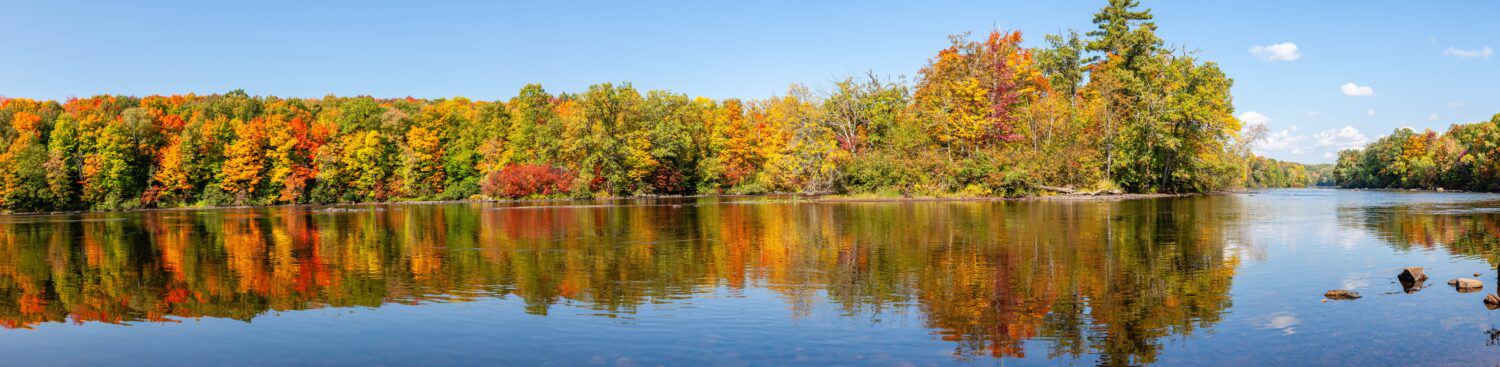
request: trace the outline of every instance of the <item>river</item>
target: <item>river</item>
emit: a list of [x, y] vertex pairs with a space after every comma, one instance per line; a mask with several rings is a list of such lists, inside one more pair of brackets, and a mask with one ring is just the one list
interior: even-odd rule
[[[457, 364], [653, 366], [658, 365], [1293, 365], [1494, 364], [1500, 361], [1500, 320], [1481, 301], [1497, 287], [1496, 261], [1500, 261], [1500, 195], [1297, 189], [1135, 200], [1044, 201], [805, 202], [771, 197], [743, 197], [526, 203], [400, 204], [183, 210], [0, 217], [0, 365], [453, 365]], [[1395, 276], [1406, 266], [1423, 266], [1431, 278], [1421, 290], [1405, 291]], [[1484, 291], [1461, 294], [1443, 283], [1459, 276], [1484, 280]], [[1364, 296], [1354, 301], [1323, 300], [1324, 291], [1350, 289]]]

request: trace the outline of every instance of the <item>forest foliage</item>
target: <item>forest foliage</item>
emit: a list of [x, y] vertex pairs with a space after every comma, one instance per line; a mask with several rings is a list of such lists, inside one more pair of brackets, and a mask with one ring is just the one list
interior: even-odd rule
[[[1246, 186], [1250, 188], [1268, 188], [1291, 187], [1321, 186], [1320, 181], [1322, 171], [1319, 171], [1319, 165], [1305, 165], [1300, 163], [1283, 161], [1257, 156], [1248, 159], [1248, 169], [1249, 175], [1246, 181]], [[1322, 165], [1328, 167], [1332, 166]]]
[[910, 82], [869, 76], [839, 80], [824, 94], [793, 84], [785, 94], [759, 100], [702, 98], [662, 90], [640, 91], [628, 83], [592, 85], [581, 93], [555, 93], [533, 83], [507, 101], [326, 96], [320, 99], [252, 96], [240, 90], [214, 95], [125, 96], [102, 95], [59, 102], [11, 98], [0, 103], [0, 208], [16, 211], [498, 198], [785, 193], [863, 193], [910, 196], [1013, 196], [1033, 194], [1042, 185], [1152, 193], [1202, 193], [1244, 187], [1307, 185], [1302, 169], [1256, 157], [1233, 112], [1230, 78], [1215, 63], [1201, 60], [1192, 52], [1170, 47], [1157, 36], [1152, 14], [1131, 0], [1113, 0], [1093, 17], [1094, 30], [1045, 36], [1045, 46], [1025, 47], [1020, 31], [994, 31], [983, 37], [955, 35]]
[[1440, 133], [1427, 129], [1419, 132], [1409, 128], [1400, 128], [1360, 149], [1340, 151], [1333, 174], [1338, 186], [1349, 188], [1440, 189], [1478, 191], [1500, 191], [1500, 114], [1496, 114], [1488, 121], [1452, 125], [1446, 132]]

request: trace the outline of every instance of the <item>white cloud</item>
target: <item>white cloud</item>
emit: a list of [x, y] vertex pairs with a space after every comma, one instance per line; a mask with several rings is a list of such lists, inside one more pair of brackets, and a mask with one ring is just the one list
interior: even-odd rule
[[1430, 121], [1437, 121], [1440, 119], [1440, 115], [1436, 113], [1432, 113], [1434, 114], [1431, 114], [1426, 118]]
[[1351, 82], [1341, 85], [1340, 89], [1343, 94], [1347, 96], [1371, 96], [1375, 93], [1371, 87], [1358, 85], [1352, 82]]
[[1368, 287], [1370, 284], [1367, 278], [1355, 278], [1355, 274], [1340, 280], [1340, 289], [1355, 290]]
[[1268, 124], [1271, 120], [1268, 116], [1254, 111], [1248, 111], [1243, 113], [1239, 116], [1240, 120], [1244, 121], [1247, 126], [1252, 125], [1263, 125]]
[[1370, 117], [1372, 117], [1376, 116], [1376, 110], [1374, 109], [1367, 109], [1365, 112], [1366, 115]]
[[1323, 131], [1316, 136], [1318, 146], [1325, 147], [1330, 147], [1338, 149], [1350, 149], [1362, 147], [1369, 142], [1369, 138], [1351, 125], [1340, 129]]
[[1469, 50], [1450, 47], [1443, 51], [1443, 55], [1457, 57], [1465, 59], [1483, 58], [1487, 59], [1494, 55], [1494, 50], [1488, 46], [1483, 46], [1482, 48]]
[[[1261, 139], [1253, 144], [1257, 151], [1277, 150], [1284, 151], [1289, 151], [1293, 154], [1301, 154], [1304, 150], [1302, 142], [1307, 140], [1308, 136], [1295, 134], [1298, 129], [1297, 125], [1291, 125], [1286, 129], [1275, 132], [1267, 132]], [[1258, 125], [1263, 127], [1269, 124], [1272, 120], [1269, 116], [1253, 111], [1246, 111], [1239, 116], [1240, 120], [1244, 121], [1246, 130]]]
[[1301, 154], [1304, 150], [1301, 143], [1309, 138], [1304, 135], [1295, 135], [1294, 133], [1298, 130], [1298, 126], [1292, 125], [1287, 129], [1272, 133], [1267, 134], [1264, 139], [1256, 144], [1257, 147], [1266, 150], [1289, 150], [1294, 154]]
[[1269, 61], [1293, 61], [1302, 57], [1297, 45], [1289, 42], [1279, 43], [1266, 46], [1254, 46], [1249, 50], [1255, 57]]
[[1281, 331], [1285, 335], [1292, 335], [1296, 333], [1296, 326], [1301, 323], [1299, 319], [1295, 314], [1288, 312], [1279, 312], [1268, 316], [1259, 323], [1258, 327], [1262, 329], [1276, 329]]
[[1466, 106], [1464, 103], [1457, 101], [1452, 101], [1448, 103], [1447, 102], [1447, 107], [1452, 109], [1456, 109], [1465, 107]]

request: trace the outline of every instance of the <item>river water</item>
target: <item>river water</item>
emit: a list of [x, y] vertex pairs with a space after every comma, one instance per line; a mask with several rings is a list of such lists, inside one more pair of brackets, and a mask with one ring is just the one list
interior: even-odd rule
[[[619, 200], [596, 202], [411, 204], [158, 211], [0, 217], [0, 365], [600, 365], [605, 366], [746, 365], [1492, 365], [1500, 361], [1500, 311], [1489, 311], [1481, 300], [1497, 289], [1496, 261], [1500, 261], [1500, 195], [1300, 189], [1175, 198], [1104, 201], [948, 201], [815, 203], [771, 197]], [[1431, 278], [1422, 289], [1407, 291], [1394, 277], [1405, 266], [1423, 266]], [[1483, 291], [1461, 294], [1443, 283], [1459, 276], [1484, 280]], [[1323, 300], [1324, 291], [1350, 289], [1364, 296], [1354, 301]]]

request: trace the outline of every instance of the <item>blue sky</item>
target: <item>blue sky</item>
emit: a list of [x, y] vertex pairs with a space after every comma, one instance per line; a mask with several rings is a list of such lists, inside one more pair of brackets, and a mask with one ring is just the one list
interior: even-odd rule
[[[163, 2], [0, 1], [0, 90], [3, 96], [55, 99], [104, 93], [132, 94], [212, 93], [241, 88], [256, 94], [319, 98], [326, 94], [507, 99], [526, 83], [539, 82], [552, 91], [580, 91], [591, 83], [628, 81], [643, 89], [667, 89], [696, 96], [758, 98], [781, 94], [791, 82], [823, 90], [834, 80], [871, 71], [881, 75], [911, 77], [954, 33], [1016, 28], [1026, 33], [1029, 44], [1041, 44], [1042, 35], [1072, 28], [1087, 31], [1093, 13], [1106, 1], [974, 1], [870, 2], [842, 1], [666, 2], [430, 2], [426, 3], [313, 1]], [[1500, 111], [1500, 58], [1494, 55], [1500, 36], [1493, 23], [1500, 14], [1500, 2], [1388, 2], [1266, 1], [1262, 2], [1148, 1], [1165, 40], [1219, 63], [1235, 80], [1236, 114], [1253, 123], [1265, 123], [1274, 134], [1258, 151], [1275, 158], [1306, 162], [1329, 162], [1335, 149], [1355, 146], [1401, 127], [1445, 129], [1450, 123], [1480, 121]], [[1296, 53], [1284, 44], [1256, 54], [1252, 47], [1294, 43]]]

